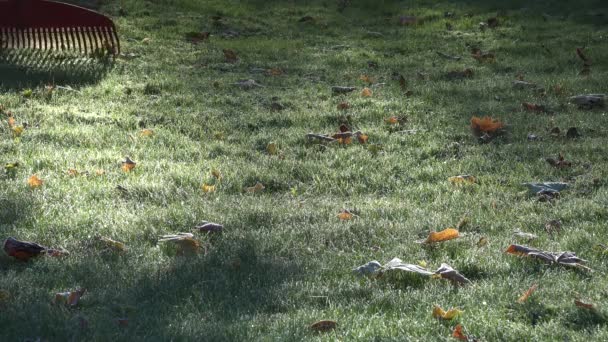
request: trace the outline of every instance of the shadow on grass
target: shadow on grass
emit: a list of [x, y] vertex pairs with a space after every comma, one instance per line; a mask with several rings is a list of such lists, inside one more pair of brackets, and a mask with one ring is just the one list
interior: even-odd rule
[[68, 53], [38, 50], [8, 50], [0, 53], [0, 89], [9, 90], [19, 90], [47, 84], [67, 84], [73, 86], [77, 86], [98, 83], [111, 69], [113, 64], [111, 59], [100, 59], [80, 56]]

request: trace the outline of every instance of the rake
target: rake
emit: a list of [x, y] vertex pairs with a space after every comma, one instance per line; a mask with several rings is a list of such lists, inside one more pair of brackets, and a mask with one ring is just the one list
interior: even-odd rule
[[51, 51], [77, 51], [87, 55], [91, 54], [96, 56], [109, 54], [115, 56], [120, 53], [120, 45], [116, 28], [111, 19], [97, 12], [77, 6], [58, 2], [42, 0], [0, 0], [0, 52], [12, 49], [35, 49]]

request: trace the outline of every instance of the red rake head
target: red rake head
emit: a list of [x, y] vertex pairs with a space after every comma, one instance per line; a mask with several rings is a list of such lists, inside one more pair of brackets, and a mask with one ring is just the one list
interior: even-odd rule
[[114, 23], [107, 17], [94, 11], [73, 5], [43, 0], [0, 0], [0, 50], [20, 48], [52, 50], [77, 50], [86, 54], [95, 53], [118, 55], [120, 48], [119, 40]]

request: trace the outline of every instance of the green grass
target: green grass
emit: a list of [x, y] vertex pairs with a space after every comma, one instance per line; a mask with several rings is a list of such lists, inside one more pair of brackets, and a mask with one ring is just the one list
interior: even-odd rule
[[[570, 95], [608, 92], [608, 11], [602, 1], [495, 1], [410, 1], [354, 2], [340, 13], [334, 1], [125, 1], [126, 15], [120, 15], [116, 3], [105, 2], [100, 10], [112, 16], [119, 28], [123, 52], [139, 55], [132, 59], [118, 58], [113, 66], [89, 64], [72, 71], [58, 65], [27, 72], [14, 62], [0, 64], [0, 103], [29, 127], [15, 140], [4, 116], [0, 120], [0, 163], [21, 162], [15, 174], [0, 174], [0, 235], [67, 249], [71, 254], [63, 258], [41, 258], [25, 263], [0, 255], [0, 289], [9, 295], [0, 302], [0, 333], [5, 341], [40, 340], [344, 340], [448, 340], [457, 321], [480, 340], [608, 340], [607, 257], [593, 247], [608, 240], [605, 232], [608, 206], [607, 110], [582, 110], [567, 102]], [[350, 270], [373, 259], [385, 263], [396, 256], [411, 264], [424, 260], [432, 270], [445, 261], [473, 281], [462, 289], [434, 279], [420, 283], [359, 279]], [[530, 245], [550, 251], [570, 250], [589, 261], [593, 274], [546, 265], [504, 254], [516, 229], [539, 235]], [[188, 231], [203, 219], [226, 225], [221, 235], [197, 235], [208, 253], [185, 258], [157, 240], [162, 235]], [[348, 146], [308, 144], [306, 132], [331, 133], [344, 121], [369, 135], [369, 143], [383, 145], [379, 154], [357, 143]], [[471, 115], [490, 115], [508, 124], [507, 135], [480, 145], [468, 129]], [[522, 181], [571, 181], [572, 185], [556, 202], [542, 203], [526, 193]], [[455, 225], [464, 214], [471, 219], [460, 238], [429, 249], [414, 242], [432, 231]], [[54, 294], [82, 287], [89, 290], [75, 309], [52, 305]], [[126, 243], [128, 251], [120, 255], [101, 251], [94, 243], [95, 236], [106, 236]], [[430, 316], [434, 304], [465, 310], [456, 322], [439, 322]], [[390, 132], [383, 119], [394, 114], [409, 117], [403, 128], [419, 130], [413, 136]], [[593, 63], [591, 76], [582, 76], [574, 48], [584, 46]], [[496, 52], [495, 63], [479, 63], [468, 56], [471, 45]], [[310, 331], [309, 325], [321, 319], [337, 320], [339, 328], [321, 336]], [[511, 88], [518, 75], [545, 87], [546, 93]], [[552, 138], [549, 129], [577, 126], [581, 139]], [[477, 185], [459, 187], [449, 184], [446, 178], [460, 174], [476, 175]], [[574, 166], [555, 170], [543, 160], [561, 152]], [[210, 30], [211, 39], [196, 46], [184, 40], [185, 33]], [[522, 101], [546, 104], [554, 114], [534, 114], [521, 109]], [[361, 98], [362, 73], [375, 78], [372, 98]], [[224, 176], [215, 193], [203, 193], [201, 185], [213, 181], [213, 168]], [[413, 28], [396, 25], [400, 15], [415, 15], [426, 20]], [[554, 218], [562, 221], [562, 233], [550, 237], [544, 230], [545, 223]], [[244, 91], [231, 84], [252, 77], [265, 87]], [[472, 79], [448, 80], [445, 73], [471, 67]], [[540, 288], [526, 304], [516, 304], [515, 300], [535, 282]], [[480, 31], [478, 24], [499, 12], [500, 27]], [[353, 85], [359, 89], [350, 95], [332, 96], [333, 85]], [[132, 173], [121, 172], [120, 161], [127, 155], [139, 163]], [[577, 296], [598, 306], [596, 313], [575, 307], [573, 301]], [[405, 96], [391, 73], [403, 74], [413, 95]], [[236, 64], [224, 63], [222, 49], [234, 49], [240, 58]], [[46, 182], [40, 189], [30, 189], [25, 181], [34, 173]], [[44, 96], [44, 85], [53, 82], [76, 91], [57, 88], [50, 99]], [[353, 220], [342, 222], [336, 216], [343, 207], [358, 214]], [[251, 69], [283, 68], [285, 75], [268, 76]], [[255, 195], [242, 191], [260, 181], [267, 189]], [[464, 57], [459, 61], [448, 61], [436, 55], [436, 51]], [[267, 143], [276, 142], [280, 155], [267, 155]], [[91, 172], [89, 176], [68, 176], [68, 168]], [[269, 105], [276, 100], [286, 108], [273, 113]], [[528, 132], [543, 136], [539, 142], [526, 141]], [[241, 33], [236, 39], [221, 36], [228, 29]], [[345, 113], [335, 107], [344, 100], [352, 105]], [[213, 25], [211, 15], [223, 14], [222, 25]], [[143, 127], [155, 130], [152, 137], [139, 136]], [[314, 23], [297, 22], [305, 14], [315, 17]], [[128, 327], [119, 327], [117, 318], [129, 318]], [[479, 237], [487, 237], [489, 245], [477, 247]], [[369, 69], [367, 61], [376, 61], [379, 68]], [[445, 11], [455, 12], [455, 18], [444, 18]], [[32, 97], [22, 96], [25, 89], [33, 89]]]

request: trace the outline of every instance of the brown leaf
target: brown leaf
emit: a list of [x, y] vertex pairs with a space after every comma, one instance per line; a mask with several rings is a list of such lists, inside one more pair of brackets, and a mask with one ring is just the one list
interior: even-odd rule
[[475, 59], [479, 62], [494, 62], [495, 60], [495, 54], [492, 52], [487, 51], [483, 51], [477, 48], [473, 48], [471, 53], [471, 57]]
[[577, 307], [580, 307], [586, 309], [593, 310], [595, 309], [595, 305], [591, 303], [586, 303], [578, 299], [576, 299], [575, 298], [574, 303]]
[[137, 163], [130, 159], [131, 158], [127, 156], [122, 162], [122, 167], [121, 167], [124, 172], [129, 172], [134, 169]]
[[374, 82], [374, 80], [368, 75], [362, 75], [358, 78], [362, 81], [369, 84], [373, 84]]
[[522, 256], [526, 256], [539, 259], [549, 264], [555, 264], [579, 268], [589, 271], [593, 271], [588, 267], [582, 264], [587, 261], [577, 257], [575, 253], [571, 252], [548, 252], [525, 246], [513, 244], [507, 248], [506, 253]]
[[461, 285], [470, 283], [470, 280], [465, 277], [457, 271], [447, 264], [442, 263], [439, 269], [435, 270], [435, 275], [445, 279], [449, 279], [452, 283]]
[[590, 59], [586, 57], [583, 51], [583, 48], [576, 48], [576, 53], [579, 58], [584, 62], [584, 66], [590, 66], [591, 64], [591, 63]]
[[344, 221], [346, 220], [350, 220], [353, 218], [353, 214], [347, 209], [342, 209], [338, 215], [338, 217], [339, 219]]
[[208, 39], [210, 35], [210, 32], [189, 32], [185, 34], [185, 36], [186, 40], [190, 42], [190, 43], [197, 44], [203, 41], [209, 40]]
[[570, 139], [574, 139], [580, 137], [581, 135], [578, 131], [576, 127], [571, 127], [567, 130], [566, 135], [566, 137]]
[[230, 49], [224, 49], [222, 50], [224, 54], [225, 60], [228, 63], [235, 63], [239, 60], [235, 51]]
[[364, 134], [359, 134], [358, 133], [357, 138], [360, 144], [366, 144], [368, 140], [368, 135]]
[[550, 158], [546, 158], [546, 161], [551, 165], [557, 168], [562, 168], [571, 167], [572, 163], [569, 161], [564, 160], [564, 158], [562, 154], [560, 153], [557, 158], [557, 159]]
[[262, 183], [258, 182], [256, 182], [256, 183], [254, 186], [245, 188], [245, 191], [251, 193], [257, 193], [262, 191], [266, 188], [265, 187]]
[[320, 332], [327, 332], [336, 328], [337, 327], [337, 323], [336, 321], [328, 320], [321, 320], [311, 325], [310, 327], [313, 331]]
[[366, 87], [362, 90], [361, 95], [363, 97], [371, 97], [373, 93], [372, 94], [372, 90]]
[[458, 79], [471, 78], [473, 75], [473, 70], [469, 68], [467, 68], [463, 70], [456, 70], [448, 72], [445, 76], [448, 79]]
[[201, 232], [211, 232], [215, 233], [220, 232], [223, 230], [223, 225], [216, 223], [205, 221], [193, 228]]
[[36, 175], [32, 175], [32, 176], [28, 178], [27, 183], [31, 188], [38, 188], [42, 186], [44, 182], [42, 179], [41, 179]]
[[84, 294], [86, 291], [86, 289], [77, 289], [79, 290], [57, 293], [56, 293], [55, 297], [54, 304], [63, 304], [67, 306], [71, 306], [72, 307], [77, 305], [80, 299]]
[[338, 110], [346, 110], [350, 108], [350, 104], [346, 102], [342, 102], [338, 104], [337, 107]]
[[454, 329], [452, 333], [452, 337], [457, 339], [465, 341], [469, 341], [469, 337], [463, 333], [463, 327], [461, 324], [457, 324], [454, 328]]
[[517, 300], [518, 303], [523, 303], [537, 290], [538, 286], [537, 284], [533, 284], [529, 289], [520, 296]]
[[523, 102], [522, 105], [523, 108], [528, 111], [537, 112], [546, 112], [546, 108], [543, 106], [542, 105], [525, 102]]

